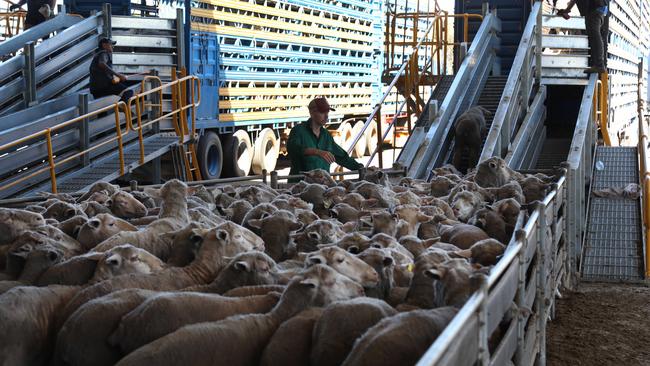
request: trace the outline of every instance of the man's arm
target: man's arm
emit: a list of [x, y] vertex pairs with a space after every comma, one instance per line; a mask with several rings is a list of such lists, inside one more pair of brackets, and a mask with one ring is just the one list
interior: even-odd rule
[[362, 168], [363, 164], [359, 163], [354, 159], [350, 157], [344, 149], [337, 144], [332, 139], [331, 144], [331, 151], [335, 158], [336, 163], [350, 170], [356, 170]]
[[104, 53], [100, 56], [100, 57], [97, 64], [98, 68], [107, 73], [108, 75], [113, 76], [117, 76], [120, 80], [121, 81], [125, 81], [126, 77], [125, 76], [121, 74], [116, 72], [109, 67], [107, 63], [108, 61], [108, 55]]
[[574, 5], [576, 4], [577, 0], [570, 0], [565, 9], [558, 10], [557, 14], [563, 17], [568, 20], [570, 18], [569, 14]]
[[330, 152], [321, 150], [316, 148], [306, 147], [303, 139], [301, 134], [297, 133], [297, 129], [293, 129], [291, 132], [287, 142], [287, 150], [290, 156], [319, 156], [329, 163], [333, 163], [335, 160], [334, 156]]
[[14, 11], [20, 9], [22, 5], [23, 5], [28, 1], [26, 0], [20, 0], [18, 3], [14, 4], [12, 4], [9, 8], [10, 11]]

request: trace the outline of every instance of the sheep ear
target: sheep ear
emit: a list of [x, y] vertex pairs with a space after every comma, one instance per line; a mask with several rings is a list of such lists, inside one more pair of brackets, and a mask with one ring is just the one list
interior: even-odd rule
[[121, 219], [116, 219], [116, 225], [120, 230], [125, 231], [138, 231], [137, 227], [126, 221]]
[[419, 222], [427, 222], [429, 221], [434, 217], [426, 215], [421, 213], [419, 213], [417, 218]]
[[434, 244], [440, 241], [440, 237], [434, 237], [436, 238], [431, 238], [423, 240], [422, 242], [423, 246], [428, 248], [429, 247]]
[[317, 288], [319, 282], [312, 278], [307, 278], [305, 279], [304, 279], [299, 282], [300, 284], [309, 288]]
[[467, 259], [472, 257], [472, 254], [470, 249], [465, 249], [467, 250], [462, 250], [449, 253], [452, 254], [456, 257], [459, 258], [465, 258]]
[[239, 261], [234, 264], [234, 268], [240, 271], [245, 272], [250, 272], [250, 267], [248, 263], [244, 261]]
[[[109, 199], [105, 201], [104, 205], [107, 207], [111, 207], [113, 203], [113, 201], [110, 197]], [[86, 209], [89, 206], [87, 202], [86, 204]]]
[[234, 213], [234, 210], [231, 208], [226, 208], [221, 210], [223, 211], [223, 212], [226, 217], [232, 217]]
[[117, 265], [119, 262], [119, 256], [116, 254], [115, 254], [111, 256], [107, 258], [106, 258], [105, 262], [110, 265]]
[[291, 224], [290, 222], [288, 229], [291, 231], [297, 231], [303, 228], [303, 224], [299, 222], [292, 222]]
[[191, 196], [195, 194], [199, 191], [201, 186], [188, 186], [186, 190], [186, 196]]
[[357, 223], [353, 221], [351, 221], [342, 225], [341, 228], [345, 233], [350, 233], [356, 231], [357, 227]]
[[368, 217], [363, 217], [359, 219], [359, 222], [364, 225], [370, 226], [374, 225], [372, 223], [372, 220], [367, 218]]
[[257, 229], [261, 229], [262, 225], [262, 219], [251, 219], [248, 221], [248, 225], [253, 228]]
[[359, 252], [359, 247], [354, 245], [351, 246], [347, 248], [349, 249], [347, 251], [353, 254], [358, 254]]
[[425, 270], [424, 273], [425, 275], [434, 279], [439, 280], [444, 276], [444, 271], [438, 270], [440, 269], [433, 269]]
[[199, 229], [193, 229], [192, 232], [192, 236], [191, 234], [190, 239], [193, 243], [197, 244], [202, 242], [203, 240], [203, 232]]
[[227, 231], [222, 229], [218, 229], [217, 231], [216, 229], [216, 237], [220, 240], [226, 241], [229, 239], [229, 235]]
[[363, 207], [368, 208], [374, 207], [378, 202], [379, 201], [375, 198], [367, 198], [363, 203]]
[[393, 264], [393, 258], [389, 257], [384, 257], [382, 263], [384, 267], [387, 267]]
[[314, 255], [309, 257], [308, 256], [307, 260], [310, 265], [319, 264], [326, 264], [326, 261], [324, 257], [319, 255]]
[[312, 231], [308, 233], [307, 232], [308, 237], [313, 240], [319, 240], [321, 236], [320, 235], [318, 232]]

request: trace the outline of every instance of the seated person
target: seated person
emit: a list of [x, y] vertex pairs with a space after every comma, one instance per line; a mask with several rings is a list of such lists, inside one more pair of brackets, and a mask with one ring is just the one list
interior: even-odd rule
[[[348, 169], [353, 170], [362, 168], [363, 164], [358, 163], [355, 159], [351, 158], [343, 148], [336, 144], [328, 130], [323, 127], [328, 121], [328, 115], [329, 111], [334, 111], [324, 97], [320, 97], [311, 101], [308, 106], [310, 117], [308, 120], [292, 128], [287, 143], [288, 154], [291, 161], [291, 166], [290, 175], [296, 175], [302, 172], [318, 169], [322, 169], [329, 171], [330, 164], [335, 162], [340, 165]], [[296, 182], [295, 178], [289, 182]]]
[[133, 91], [128, 89], [127, 78], [122, 74], [115, 72], [112, 68], [112, 60], [113, 46], [117, 43], [107, 38], [101, 38], [98, 45], [98, 49], [90, 65], [90, 82], [89, 80], [90, 91], [94, 98], [98, 98], [110, 95], [118, 95], [122, 101], [127, 102], [133, 95]]

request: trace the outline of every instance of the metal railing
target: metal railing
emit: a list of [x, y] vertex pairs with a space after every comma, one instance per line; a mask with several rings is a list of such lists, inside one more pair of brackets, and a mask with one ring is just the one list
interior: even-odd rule
[[[417, 366], [442, 365], [506, 365], [514, 358], [516, 365], [533, 365], [536, 359], [541, 365], [545, 364], [546, 322], [553, 314], [555, 295], [562, 284], [564, 275], [567, 270], [565, 266], [566, 247], [563, 243], [567, 180], [563, 175], [559, 180], [555, 189], [540, 202], [524, 223], [523, 213], [519, 218], [515, 234], [498, 263], [494, 266], [478, 291], [472, 295], [420, 360]], [[488, 344], [489, 338], [509, 312], [512, 316], [510, 323], [491, 353]], [[517, 304], [514, 315], [512, 303]], [[535, 309], [535, 313], [526, 311]]]
[[10, 38], [16, 35], [22, 31], [24, 27], [25, 19], [26, 15], [26, 11], [15, 11], [13, 12], [4, 12], [0, 13], [0, 29], [2, 30], [2, 34], [0, 34], [0, 41]]
[[505, 156], [513, 133], [521, 114], [526, 114], [531, 106], [530, 96], [536, 79], [539, 86], [539, 76], [537, 70], [541, 70], [541, 49], [537, 46], [540, 42], [541, 28], [542, 2], [536, 1], [533, 7], [522, 35], [520, 43], [498, 107], [495, 113], [493, 121], [482, 151], [479, 161], [483, 161], [494, 156]]
[[597, 82], [597, 91], [594, 97], [594, 104], [593, 109], [596, 114], [596, 122], [600, 129], [603, 140], [605, 146], [612, 146], [609, 130], [609, 121], [608, 117], [609, 111], [608, 100], [609, 90], [608, 92], [609, 84], [609, 76], [607, 72], [599, 75], [599, 79]]
[[643, 59], [639, 59], [639, 70], [638, 77], [639, 79], [637, 91], [637, 108], [639, 128], [638, 129], [638, 146], [640, 175], [640, 183], [642, 190], [641, 202], [642, 206], [643, 230], [645, 270], [645, 279], [650, 278], [650, 244], [649, 240], [650, 236], [650, 156], [648, 156], [648, 149], [650, 149], [650, 143], [648, 131], [650, 127], [650, 116], [645, 113], [645, 102], [643, 96], [643, 89], [646, 85], [643, 81]]
[[[366, 167], [370, 165], [377, 154], [379, 167], [383, 169], [383, 142], [388, 136], [391, 131], [395, 134], [399, 117], [406, 106], [407, 126], [409, 136], [413, 130], [412, 125], [412, 119], [418, 120], [424, 116], [428, 116], [432, 121], [434, 112], [428, 102], [424, 109], [418, 107], [430, 99], [431, 91], [422, 86], [427, 83], [424, 75], [427, 71], [432, 79], [434, 75], [434, 58], [438, 58], [438, 76], [446, 71], [446, 50], [457, 43], [447, 41], [447, 35], [448, 19], [458, 17], [465, 19], [464, 26], [465, 41], [469, 44], [469, 19], [483, 19], [483, 15], [473, 14], [450, 14], [440, 11], [436, 13], [419, 14], [415, 13], [408, 13], [394, 14], [392, 25], [387, 24], [387, 28], [393, 27], [389, 48], [394, 52], [394, 45], [411, 46], [411, 51], [396, 72], [384, 93], [367, 118], [362, 129], [353, 137], [352, 142], [347, 150], [351, 153], [370, 125], [374, 120], [377, 125], [377, 147], [371, 152]], [[394, 27], [398, 18], [414, 20], [414, 36], [421, 35], [420, 39], [415, 38], [411, 41], [395, 41], [395, 31]], [[385, 131], [382, 131], [382, 106], [388, 99], [391, 94], [403, 94], [402, 102], [395, 103], [395, 108], [391, 122], [387, 124]], [[431, 20], [423, 35], [416, 30], [420, 18]], [[425, 53], [426, 57], [424, 67], [420, 67], [420, 52]], [[398, 86], [401, 81], [405, 84], [404, 88], [400, 92]], [[442, 56], [444, 67], [440, 68]], [[409, 103], [410, 98], [414, 103]]]
[[[591, 181], [597, 140], [597, 134], [596, 115], [593, 102], [595, 95], [598, 76], [592, 73], [584, 90], [577, 119], [576, 125], [566, 164], [567, 174], [567, 213], [566, 234], [568, 247], [567, 268], [577, 270], [582, 250], [583, 236], [586, 229], [588, 200], [587, 195]], [[571, 271], [571, 277], [568, 282], [569, 287], [573, 287], [577, 282], [577, 272]]]
[[409, 170], [408, 175], [417, 178], [426, 178], [433, 166], [440, 165], [452, 142], [450, 131], [453, 126], [455, 118], [461, 111], [474, 104], [478, 100], [480, 92], [492, 68], [496, 56], [494, 50], [497, 44], [497, 34], [500, 29], [500, 21], [494, 12], [485, 16], [468, 52], [461, 64], [450, 88], [440, 106], [438, 114], [429, 113], [429, 119], [418, 123], [398, 159], [397, 163]]
[[[81, 115], [11, 142], [0, 146], [0, 153], [8, 151], [27, 144], [34, 144], [44, 137], [47, 147], [47, 159], [43, 167], [36, 167], [18, 179], [14, 179], [0, 186], [0, 192], [10, 188], [45, 172], [49, 172], [51, 188], [53, 193], [57, 193], [57, 167], [89, 154], [107, 145], [116, 143], [119, 160], [119, 169], [120, 175], [125, 174], [125, 164], [123, 140], [131, 133], [136, 133], [140, 150], [140, 164], [144, 164], [144, 129], [154, 127], [163, 120], [172, 119], [174, 129], [179, 137], [179, 143], [184, 143], [196, 137], [195, 122], [196, 107], [200, 104], [200, 80], [194, 76], [186, 76], [135, 95], [125, 103], [120, 101]], [[89, 119], [103, 113], [114, 112], [115, 124], [115, 135], [72, 154], [60, 157], [56, 155], [57, 150], [53, 143], [53, 136], [71, 128], [75, 127], [83, 131], [89, 131]], [[172, 96], [171, 111], [163, 113], [163, 94], [171, 91]], [[157, 107], [159, 113], [153, 116], [149, 116], [148, 120], [143, 122], [142, 117], [145, 110], [152, 107]], [[159, 84], [161, 79], [151, 76], [142, 81], [144, 91], [144, 85], [147, 80], [156, 79]], [[121, 127], [120, 112], [125, 116], [126, 126]], [[149, 96], [158, 96], [158, 102], [151, 102]], [[132, 112], [135, 108], [136, 127], [134, 126]], [[187, 89], [190, 99], [185, 100]], [[188, 112], [191, 120], [188, 124]]]

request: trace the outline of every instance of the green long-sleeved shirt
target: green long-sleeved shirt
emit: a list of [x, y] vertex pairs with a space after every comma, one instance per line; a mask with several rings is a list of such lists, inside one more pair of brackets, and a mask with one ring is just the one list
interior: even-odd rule
[[310, 126], [312, 120], [308, 120], [296, 126], [291, 131], [287, 143], [287, 149], [291, 164], [290, 174], [293, 175], [302, 172], [317, 169], [323, 169], [329, 172], [330, 164], [320, 156], [314, 155], [306, 156], [303, 151], [307, 148], [315, 148], [321, 150], [328, 151], [334, 155], [336, 163], [348, 169], [353, 170], [359, 169], [364, 166], [349, 156], [345, 150], [335, 143], [330, 133], [325, 128], [321, 127], [320, 136], [316, 137]]

